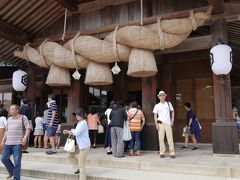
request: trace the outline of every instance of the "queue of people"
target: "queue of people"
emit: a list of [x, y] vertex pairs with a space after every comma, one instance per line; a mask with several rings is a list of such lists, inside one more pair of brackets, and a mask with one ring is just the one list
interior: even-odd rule
[[[124, 146], [127, 146], [129, 150], [129, 156], [141, 156], [141, 133], [145, 124], [145, 117], [143, 112], [137, 102], [135, 101], [126, 106], [120, 102], [116, 102], [112, 101], [105, 113], [106, 118], [105, 129], [105, 137], [104, 148], [106, 148], [108, 155], [112, 155], [117, 158], [122, 158], [125, 156], [124, 151]], [[12, 105], [9, 112], [10, 116], [7, 120], [5, 111], [1, 109], [4, 105], [0, 105], [0, 137], [2, 154], [2, 162], [5, 166], [9, 174], [8, 178], [20, 179], [21, 163], [22, 153], [27, 150], [22, 147], [27, 147], [29, 140], [29, 135], [32, 130], [31, 123], [32, 115], [30, 109], [28, 100], [25, 98], [22, 107], [16, 105]], [[102, 125], [101, 119], [95, 108], [91, 108], [88, 114], [83, 108], [78, 108], [72, 115], [77, 119], [74, 128], [70, 130], [63, 130], [63, 134], [76, 137], [76, 147], [74, 152], [69, 153], [69, 159], [72, 163], [75, 170], [75, 174], [80, 174], [80, 180], [86, 180], [86, 175], [85, 166], [87, 157], [91, 147], [96, 148], [97, 144], [99, 126]], [[46, 151], [47, 156], [57, 153], [60, 144], [61, 132], [61, 125], [58, 116], [58, 107], [54, 95], [49, 95], [44, 112], [38, 113], [35, 119], [34, 137], [34, 148], [40, 148], [51, 149]], [[175, 158], [175, 152], [173, 136], [173, 128], [175, 117], [174, 109], [171, 102], [166, 101], [167, 95], [163, 90], [158, 93], [159, 102], [153, 107], [153, 115], [159, 141], [159, 152], [160, 158], [165, 158], [166, 149], [165, 142], [165, 135], [169, 148], [170, 158]], [[186, 112], [186, 122], [183, 128], [183, 134], [185, 142], [181, 149], [187, 149], [189, 138], [190, 136], [194, 145], [192, 150], [199, 149], [198, 143], [200, 139], [200, 131], [201, 127], [196, 115], [192, 109], [191, 103], [188, 102], [183, 105]], [[130, 133], [130, 141], [126, 142], [123, 138], [127, 129]], [[237, 120], [240, 119], [235, 109], [233, 112]], [[15, 164], [9, 159], [10, 155], [13, 155]]]

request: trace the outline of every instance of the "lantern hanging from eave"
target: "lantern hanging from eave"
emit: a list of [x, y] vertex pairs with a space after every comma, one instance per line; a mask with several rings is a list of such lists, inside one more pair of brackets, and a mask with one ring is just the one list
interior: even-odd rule
[[12, 85], [14, 90], [17, 91], [24, 91], [26, 89], [28, 81], [28, 75], [25, 71], [21, 70], [18, 70], [14, 72], [12, 78]]
[[212, 70], [215, 75], [222, 76], [229, 74], [232, 68], [232, 51], [231, 47], [225, 44], [219, 44], [212, 47], [212, 49], [210, 51], [210, 61]]

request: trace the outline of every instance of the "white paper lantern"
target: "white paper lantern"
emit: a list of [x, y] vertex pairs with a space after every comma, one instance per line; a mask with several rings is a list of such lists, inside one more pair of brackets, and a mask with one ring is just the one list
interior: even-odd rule
[[13, 89], [16, 91], [24, 91], [26, 89], [28, 81], [28, 76], [26, 72], [21, 70], [18, 70], [13, 73], [12, 81]]
[[226, 75], [231, 72], [232, 66], [232, 50], [230, 46], [223, 44], [219, 44], [215, 46], [210, 50], [210, 57], [211, 67], [214, 74], [219, 75]]

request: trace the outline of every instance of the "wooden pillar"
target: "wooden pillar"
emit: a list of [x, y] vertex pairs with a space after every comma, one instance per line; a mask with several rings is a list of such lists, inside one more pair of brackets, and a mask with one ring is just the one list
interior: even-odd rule
[[40, 91], [41, 91], [40, 94], [41, 92], [40, 99], [40, 109], [42, 113], [45, 109], [45, 106], [48, 100], [48, 96], [51, 92], [51, 88], [47, 85], [46, 85], [45, 81], [46, 83], [46, 77], [45, 77], [42, 82], [42, 85]]
[[34, 119], [35, 113], [35, 102], [37, 86], [36, 75], [36, 68], [34, 64], [30, 63], [28, 65], [28, 84], [26, 93], [28, 100], [29, 98], [29, 103], [31, 108], [32, 114], [32, 120]]
[[73, 115], [71, 114], [79, 107], [83, 107], [86, 111], [86, 102], [88, 94], [88, 90], [86, 85], [83, 83], [83, 79], [85, 79], [81, 77], [81, 80], [72, 80], [71, 85], [69, 88], [68, 94], [68, 98], [67, 115], [67, 123], [74, 123], [75, 121], [75, 119]]
[[113, 85], [113, 100], [118, 101], [122, 101], [123, 103], [126, 99], [127, 101], [128, 95], [128, 91], [126, 74], [127, 70], [126, 69], [127, 67], [122, 63], [118, 63], [119, 68], [120, 66], [121, 72], [119, 74], [115, 75], [113, 75], [114, 82]]
[[68, 92], [68, 97], [67, 114], [67, 123], [74, 123], [75, 121], [75, 120], [72, 114], [76, 109], [77, 108], [80, 106], [80, 102], [81, 86], [81, 81], [77, 80], [72, 80], [71, 85]]
[[[232, 119], [232, 112], [231, 85], [230, 74], [227, 75], [225, 80], [222, 80], [220, 77], [213, 74], [214, 95], [214, 99], [215, 113], [216, 122], [212, 124], [213, 130], [213, 153], [220, 154], [239, 154], [238, 136], [237, 131], [236, 122], [231, 121]], [[227, 30], [226, 23], [224, 19], [217, 19], [212, 23], [211, 28], [213, 39], [213, 45], [216, 45], [220, 41], [227, 44]]]
[[161, 64], [160, 77], [161, 80], [160, 85], [161, 89], [159, 89], [165, 91], [165, 92], [167, 95], [167, 101], [171, 101], [170, 102], [173, 100], [172, 93], [172, 80], [171, 65], [167, 59], [163, 59], [163, 63]]
[[145, 116], [146, 122], [146, 124], [143, 130], [142, 137], [142, 149], [147, 150], [158, 150], [159, 145], [158, 144], [158, 138], [154, 120], [153, 109], [156, 103], [156, 77], [151, 77], [147, 78], [142, 78], [142, 110]]

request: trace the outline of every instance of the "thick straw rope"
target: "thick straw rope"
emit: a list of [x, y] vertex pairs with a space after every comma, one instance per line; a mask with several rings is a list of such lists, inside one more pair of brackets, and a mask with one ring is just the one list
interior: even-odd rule
[[197, 24], [195, 19], [193, 10], [191, 10], [190, 13], [190, 18], [192, 25], [192, 29], [195, 31], [197, 28]]
[[65, 41], [64, 37], [65, 39], [66, 30], [67, 16], [67, 7], [65, 10], [64, 24], [63, 34], [62, 37], [62, 41]]
[[23, 55], [24, 59], [27, 59], [25, 60], [30, 61], [26, 53], [26, 48], [30, 46], [28, 45], [31, 43], [26, 43], [23, 49]]
[[76, 70], [79, 69], [80, 69], [80, 68], [77, 62], [76, 55], [74, 49], [74, 45], [75, 41], [79, 36], [81, 33], [80, 32], [76, 34], [71, 43], [71, 49], [73, 57], [73, 58], [75, 61], [74, 60], [75, 64]]
[[49, 69], [50, 67], [50, 66], [47, 62], [46, 58], [44, 56], [43, 51], [43, 47], [44, 45], [48, 40], [49, 39], [45, 39], [41, 44], [39, 48], [40, 55], [42, 56], [45, 62], [45, 63], [48, 67]]
[[158, 29], [157, 27], [159, 37], [160, 47], [161, 50], [165, 50], [165, 43], [164, 36], [163, 32], [161, 28], [161, 18], [160, 16], [157, 20], [157, 25]]

